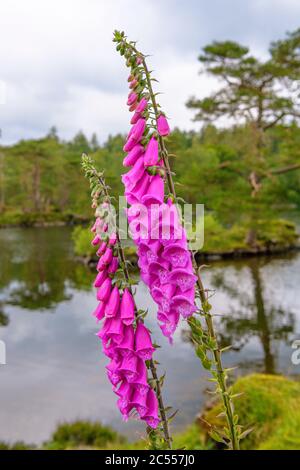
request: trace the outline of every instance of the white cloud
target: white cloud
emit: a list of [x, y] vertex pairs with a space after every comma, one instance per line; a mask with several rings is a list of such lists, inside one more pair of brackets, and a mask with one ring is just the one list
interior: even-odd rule
[[293, 0], [255, 0], [247, 5], [237, 0], [212, 0], [209, 4], [203, 0], [172, 1], [122, 0], [34, 0], [2, 0], [0, 22], [1, 37], [0, 48], [0, 80], [6, 84], [6, 103], [0, 106], [0, 124], [5, 144], [22, 138], [43, 136], [53, 123], [57, 126], [62, 137], [69, 138], [81, 128], [89, 135], [96, 130], [102, 142], [109, 133], [125, 132], [128, 126], [128, 116], [124, 104], [126, 100], [126, 71], [122, 60], [115, 51], [111, 39], [114, 28], [124, 29], [130, 37], [138, 40], [141, 48], [154, 56], [149, 59], [160, 81], [159, 88], [165, 93], [161, 98], [172, 124], [185, 128], [199, 127], [191, 122], [192, 115], [185, 107], [185, 102], [191, 94], [203, 95], [212, 89], [213, 83], [208, 77], [198, 75], [199, 65], [196, 59], [201, 47], [215, 38], [219, 39], [232, 38], [254, 46], [255, 50], [263, 53], [270, 39], [282, 36], [286, 30], [297, 27], [297, 15], [300, 11], [300, 4]]

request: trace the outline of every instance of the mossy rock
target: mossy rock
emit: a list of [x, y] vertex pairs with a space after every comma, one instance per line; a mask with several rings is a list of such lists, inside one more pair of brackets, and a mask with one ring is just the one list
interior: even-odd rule
[[[281, 376], [258, 374], [254, 374], [249, 376], [238, 379], [232, 387], [233, 393], [243, 393], [240, 397], [235, 400], [235, 411], [239, 417], [239, 423], [246, 427], [254, 428], [252, 432], [244, 439], [241, 442], [241, 449], [274, 450], [300, 450], [300, 383]], [[216, 404], [213, 408], [203, 414], [203, 418], [208, 422], [218, 427], [224, 426], [224, 419], [217, 417], [221, 411], [221, 404]]]

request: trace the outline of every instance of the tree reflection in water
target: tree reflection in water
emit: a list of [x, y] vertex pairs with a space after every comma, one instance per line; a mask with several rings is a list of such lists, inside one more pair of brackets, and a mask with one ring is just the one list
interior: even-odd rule
[[[263, 270], [269, 263], [273, 261], [271, 258], [262, 258], [258, 257], [234, 263], [236, 274], [235, 284], [227, 279], [226, 271], [220, 269], [212, 278], [212, 283], [214, 288], [218, 291], [224, 291], [228, 297], [238, 302], [238, 307], [230, 306], [228, 313], [220, 317], [218, 330], [220, 335], [223, 346], [231, 345], [235, 351], [240, 351], [254, 336], [258, 339], [262, 347], [263, 353], [263, 372], [272, 374], [276, 373], [277, 348], [279, 340], [287, 342], [291, 333], [293, 333], [295, 325], [294, 313], [285, 310], [284, 306], [273, 304], [272, 299], [265, 299], [263, 274]], [[245, 268], [246, 264], [251, 280], [251, 289], [245, 291], [245, 286], [241, 278], [244, 274], [240, 271]], [[242, 366], [248, 366], [244, 362]]]
[[[87, 290], [91, 288], [93, 276], [92, 272], [86, 267], [76, 262], [72, 249], [72, 245], [70, 237], [70, 229], [65, 227], [50, 227], [46, 228], [12, 229], [0, 231], [0, 251], [1, 255], [0, 290], [2, 305], [13, 305], [33, 311], [53, 311], [54, 307], [61, 302], [70, 300], [72, 296], [72, 288], [79, 290]], [[5, 317], [0, 312], [0, 324], [5, 325]]]

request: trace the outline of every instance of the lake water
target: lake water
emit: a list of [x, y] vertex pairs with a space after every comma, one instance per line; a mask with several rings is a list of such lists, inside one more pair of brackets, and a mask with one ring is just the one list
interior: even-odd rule
[[[99, 420], [114, 427], [132, 439], [139, 438], [144, 427], [138, 422], [123, 423], [115, 405], [115, 398], [103, 369], [108, 360], [102, 355], [99, 340], [95, 335], [97, 327], [91, 313], [96, 306], [95, 293], [91, 287], [94, 275], [88, 268], [75, 261], [70, 240], [71, 229], [64, 227], [27, 229], [16, 228], [0, 230], [0, 340], [5, 341], [7, 352], [7, 365], [0, 365], [0, 440], [12, 441], [21, 440], [30, 443], [40, 443], [48, 438], [59, 422], [80, 419]], [[210, 268], [203, 271], [204, 285], [215, 291], [211, 300], [217, 317], [217, 326], [224, 345], [232, 344], [234, 348], [223, 355], [225, 364], [238, 366], [237, 374], [241, 375], [255, 371], [299, 375], [300, 367], [292, 364], [291, 359], [293, 339], [300, 339], [300, 252], [285, 256], [210, 263]], [[163, 346], [155, 355], [161, 363], [161, 370], [168, 370], [164, 390], [165, 403], [181, 410], [173, 424], [173, 429], [179, 430], [192, 421], [208, 397], [205, 391], [208, 386], [207, 375], [194, 355], [191, 344], [186, 340], [186, 324], [182, 324], [176, 334], [174, 345], [170, 346], [162, 337], [155, 321], [155, 307], [144, 285], [140, 283], [137, 290], [138, 305], [149, 308], [147, 323], [152, 330], [155, 341]]]

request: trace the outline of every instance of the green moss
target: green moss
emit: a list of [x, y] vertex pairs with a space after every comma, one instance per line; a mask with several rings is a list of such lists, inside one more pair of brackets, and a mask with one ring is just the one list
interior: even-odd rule
[[203, 432], [197, 423], [193, 423], [193, 424], [189, 426], [182, 432], [174, 435], [173, 449], [177, 449], [196, 450], [205, 450], [211, 447], [208, 443], [205, 442], [205, 437]]
[[[241, 449], [300, 449], [300, 439], [299, 435], [300, 421], [300, 383], [280, 376], [257, 374], [241, 378], [232, 387], [234, 393], [242, 393], [243, 395], [235, 400], [235, 406], [236, 412], [239, 416], [240, 423], [248, 427], [254, 427], [254, 429], [241, 443]], [[224, 423], [221, 418], [216, 418], [221, 410], [220, 405], [217, 405], [204, 415], [205, 420], [218, 426], [222, 426]]]

